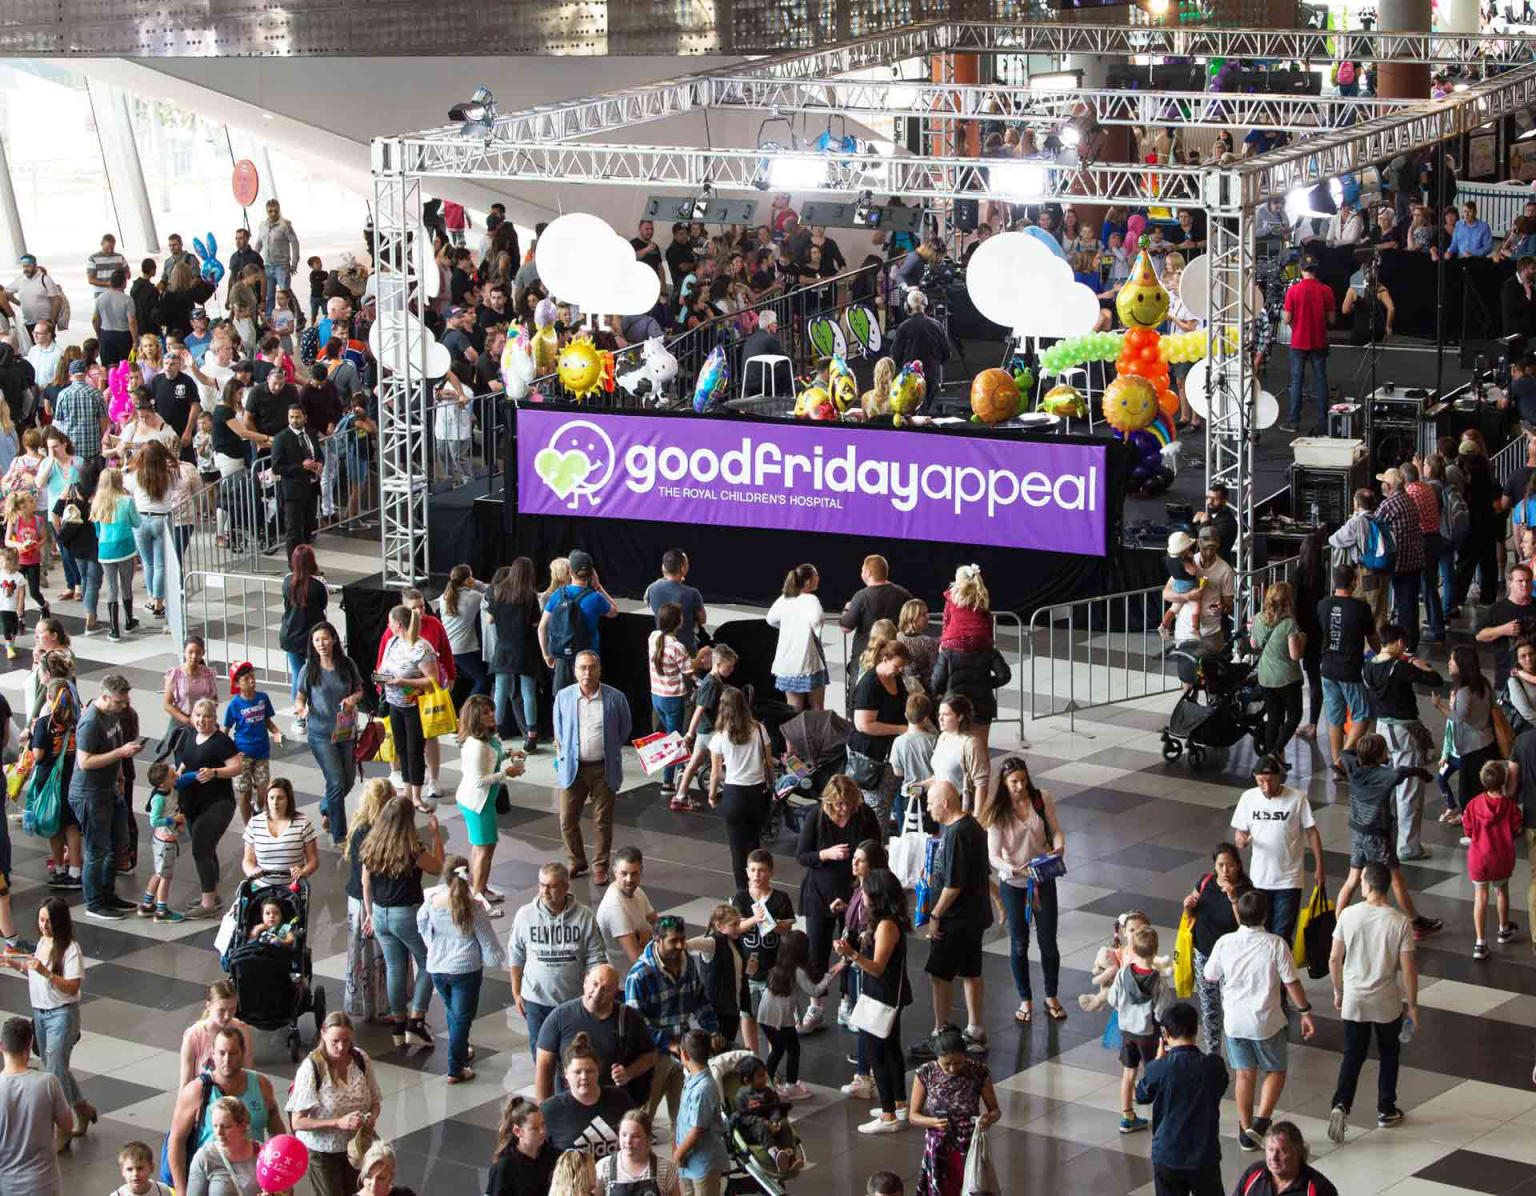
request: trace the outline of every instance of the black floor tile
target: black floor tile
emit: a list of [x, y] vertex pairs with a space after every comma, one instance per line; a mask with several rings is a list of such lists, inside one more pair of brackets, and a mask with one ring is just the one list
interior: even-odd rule
[[1205, 858], [1203, 853], [1172, 847], [1143, 843], [1102, 858], [1101, 862], [1113, 865], [1124, 865], [1154, 872], [1164, 873], [1189, 866]]
[[119, 1110], [161, 1094], [159, 1089], [127, 1081], [111, 1076], [76, 1073], [84, 1099], [94, 1105], [104, 1118], [117, 1110]]
[[1536, 1165], [1516, 1161], [1463, 1149], [1456, 1150], [1415, 1174], [1417, 1178], [1493, 1194], [1509, 1193], [1522, 1184], [1536, 1178]]

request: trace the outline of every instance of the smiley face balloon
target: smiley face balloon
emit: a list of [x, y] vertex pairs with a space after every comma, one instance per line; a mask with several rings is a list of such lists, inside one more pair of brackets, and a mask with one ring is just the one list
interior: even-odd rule
[[1144, 243], [1134, 263], [1130, 276], [1118, 293], [1116, 299], [1116, 310], [1122, 322], [1129, 328], [1156, 328], [1166, 317], [1169, 305], [1169, 295], [1156, 276]]
[[1105, 421], [1124, 435], [1145, 428], [1153, 422], [1159, 414], [1158, 393], [1147, 379], [1133, 374], [1119, 377], [1106, 388], [1102, 401]]

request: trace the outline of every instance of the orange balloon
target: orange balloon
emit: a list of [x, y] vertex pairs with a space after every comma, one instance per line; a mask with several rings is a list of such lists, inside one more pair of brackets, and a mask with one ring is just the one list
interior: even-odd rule
[[1129, 376], [1144, 377], [1144, 365], [1140, 362], [1132, 362], [1122, 367], [1118, 372], [1119, 376], [1124, 377]]
[[1140, 351], [1141, 360], [1151, 363], [1160, 360], [1157, 347], [1154, 345], [1149, 345], [1143, 347]]
[[1176, 392], [1168, 389], [1162, 389], [1159, 395], [1158, 404], [1161, 411], [1172, 418], [1177, 413], [1179, 406], [1179, 400]]

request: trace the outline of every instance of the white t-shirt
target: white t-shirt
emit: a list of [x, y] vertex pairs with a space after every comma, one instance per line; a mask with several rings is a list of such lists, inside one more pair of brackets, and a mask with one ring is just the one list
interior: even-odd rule
[[1377, 906], [1361, 901], [1346, 908], [1337, 918], [1334, 938], [1344, 944], [1342, 1017], [1348, 1021], [1390, 1023], [1402, 1014], [1403, 995], [1399, 980], [1401, 954], [1416, 950], [1411, 920], [1396, 908], [1385, 905]]
[[1252, 853], [1248, 872], [1254, 887], [1264, 890], [1300, 889], [1303, 882], [1307, 830], [1316, 824], [1306, 796], [1291, 787], [1285, 785], [1277, 797], [1268, 799], [1257, 786], [1245, 792], [1240, 799], [1230, 823], [1232, 828], [1252, 834]]
[[[34, 1010], [48, 1010], [79, 1002], [81, 995], [67, 996], [59, 991], [51, 982], [36, 971], [28, 971], [29, 1002]], [[64, 952], [62, 965], [57, 974], [64, 980], [83, 980], [84, 968], [84, 956], [78, 943], [72, 943]], [[46, 952], [40, 949], [36, 954], [47, 967], [51, 953], [51, 948]]]
[[1298, 979], [1290, 946], [1277, 936], [1257, 927], [1240, 926], [1236, 932], [1221, 936], [1207, 960], [1204, 976], [1208, 982], [1219, 983], [1221, 990], [1225, 1033], [1230, 1037], [1258, 1040], [1268, 1038], [1285, 1029], [1286, 1019], [1280, 1003], [1281, 987]]
[[723, 759], [724, 783], [733, 785], [752, 786], [763, 784], [765, 780], [764, 767], [764, 755], [768, 740], [766, 731], [759, 723], [755, 734], [744, 744], [733, 743], [721, 732], [715, 732], [711, 738], [709, 748], [712, 755], [720, 755]]
[[634, 896], [625, 898], [616, 883], [608, 888], [596, 912], [596, 921], [609, 956], [610, 963], [623, 977], [628, 971], [632, 962], [618, 938], [624, 934], [638, 933], [642, 948], [652, 937], [652, 918], [656, 913], [643, 888], [637, 886]]

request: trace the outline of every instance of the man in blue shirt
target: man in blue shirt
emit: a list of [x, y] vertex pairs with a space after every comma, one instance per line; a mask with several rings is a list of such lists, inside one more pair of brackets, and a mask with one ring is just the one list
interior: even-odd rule
[[[557, 694], [575, 681], [574, 660], [580, 652], [589, 650], [600, 655], [599, 619], [617, 617], [617, 608], [600, 583], [591, 556], [582, 550], [573, 550], [569, 557], [574, 582], [555, 591], [546, 603], [537, 630], [538, 640], [546, 663], [553, 671], [553, 692]], [[574, 604], [575, 611], [563, 610], [568, 604]]]
[[1475, 202], [1467, 201], [1463, 206], [1463, 217], [1454, 230], [1448, 252], [1449, 257], [1485, 257], [1491, 253], [1493, 245], [1491, 229], [1486, 221], [1478, 220]]
[[1220, 1162], [1220, 1103], [1229, 1083], [1226, 1069], [1218, 1055], [1202, 1053], [1196, 1043], [1200, 1017], [1191, 1003], [1177, 1002], [1166, 1011], [1162, 1022], [1167, 1054], [1147, 1064], [1134, 1096], [1138, 1103], [1153, 1105], [1152, 1157], [1156, 1196], [1224, 1196]]

